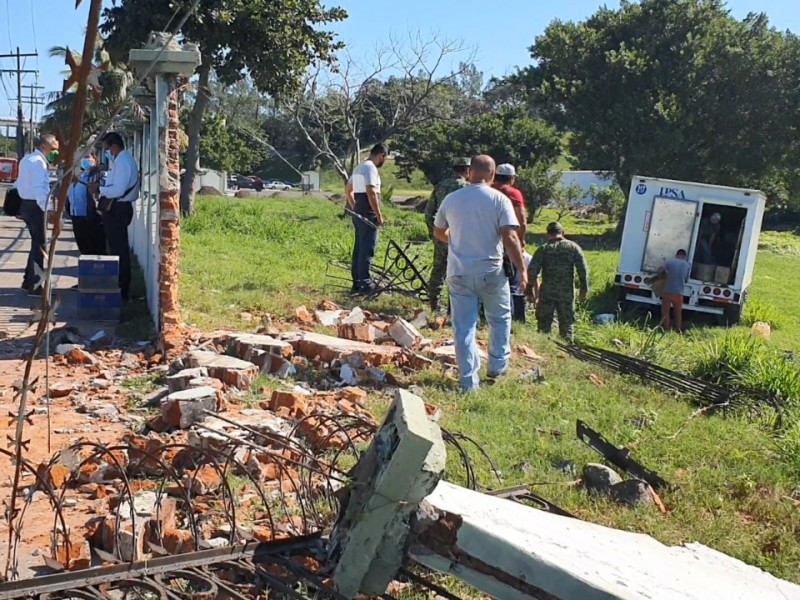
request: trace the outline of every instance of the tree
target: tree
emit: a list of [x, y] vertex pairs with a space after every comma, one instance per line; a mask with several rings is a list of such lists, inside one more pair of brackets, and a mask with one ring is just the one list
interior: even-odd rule
[[614, 183], [609, 186], [600, 186], [596, 184], [591, 184], [589, 192], [589, 196], [594, 198], [595, 206], [603, 213], [607, 215], [612, 222], [620, 218], [621, 210], [625, 203], [625, 196], [623, 192], [617, 184]]
[[540, 162], [530, 167], [524, 167], [517, 169], [518, 177], [516, 187], [521, 190], [525, 198], [528, 214], [528, 222], [532, 223], [540, 216], [542, 211], [553, 199], [560, 181], [560, 174], [544, 162]]
[[253, 144], [251, 138], [247, 136], [247, 131], [240, 128], [236, 125], [230, 123], [226, 117], [217, 113], [208, 113], [204, 116], [201, 131], [201, 153], [204, 158], [205, 167], [230, 172], [252, 173], [267, 155], [266, 149], [261, 144]]
[[392, 38], [376, 53], [374, 64], [361, 64], [348, 55], [341, 57], [335, 71], [320, 67], [307, 75], [303, 88], [285, 106], [292, 113], [297, 126], [316, 155], [330, 162], [344, 182], [359, 161], [362, 148], [402, 134], [415, 127], [452, 119], [455, 115], [452, 99], [459, 94], [459, 84], [463, 84], [462, 74], [474, 83], [474, 71], [470, 62], [462, 62], [458, 70], [448, 75], [439, 74], [442, 64], [467, 51], [461, 42], [436, 38], [424, 39], [417, 35], [410, 35], [408, 41]]
[[[114, 115], [136, 121], [144, 117], [140, 107], [134, 103], [129, 104], [121, 113], [119, 109], [124, 105], [128, 95], [136, 80], [123, 64], [112, 64], [109, 60], [109, 55], [104, 49], [102, 40], [97, 40], [94, 61], [90, 75], [89, 82], [92, 88], [87, 95], [85, 113], [80, 143], [87, 141], [94, 135], [100, 133]], [[41, 131], [68, 133], [73, 115], [73, 107], [75, 100], [75, 87], [65, 92], [55, 92], [48, 95], [48, 103], [40, 127]], [[55, 46], [48, 51], [51, 57], [66, 58], [68, 52], [75, 63], [80, 65], [82, 58], [78, 52]]]
[[[278, 97], [289, 94], [298, 85], [308, 65], [316, 61], [329, 64], [333, 53], [341, 46], [330, 32], [319, 30], [314, 27], [346, 18], [346, 12], [339, 8], [325, 8], [319, 0], [200, 0], [197, 8], [188, 19], [181, 32], [182, 39], [199, 44], [203, 63], [196, 70], [198, 90], [188, 124], [188, 146], [186, 158], [186, 175], [181, 190], [181, 210], [183, 214], [192, 214], [196, 174], [199, 167], [200, 137], [204, 114], [209, 102], [209, 88], [212, 70], [222, 83], [230, 85], [243, 79], [246, 72], [260, 92]], [[187, 14], [194, 0], [120, 0], [119, 5], [104, 10], [101, 30], [107, 35], [107, 46], [113, 57], [125, 57], [130, 48], [140, 46], [152, 31], [162, 31], [175, 16]]]
[[396, 162], [401, 176], [409, 176], [414, 169], [420, 169], [430, 183], [434, 184], [449, 173], [454, 159], [459, 156], [471, 156], [481, 153], [491, 155], [498, 164], [508, 162], [518, 167], [532, 167], [539, 165], [546, 170], [554, 164], [561, 152], [560, 137], [554, 129], [542, 121], [530, 118], [525, 109], [515, 108], [470, 117], [462, 121], [438, 121], [412, 128], [407, 134], [396, 138], [395, 145], [398, 155]]
[[583, 23], [552, 22], [530, 49], [535, 63], [511, 79], [526, 86], [529, 104], [561, 129], [573, 132], [568, 145], [580, 168], [613, 172], [622, 189], [627, 190], [635, 174], [735, 185], [755, 186], [779, 176], [781, 169], [798, 165], [798, 154], [786, 152], [796, 140], [800, 95], [797, 84], [797, 39], [769, 28], [765, 15], [751, 15], [742, 21], [732, 18], [721, 0], [643, 0], [638, 3], [623, 1], [619, 9], [602, 8]]
[[557, 212], [557, 220], [561, 220], [568, 214], [576, 210], [586, 195], [584, 191], [578, 185], [573, 183], [568, 186], [561, 184], [557, 185], [554, 190], [553, 205]]

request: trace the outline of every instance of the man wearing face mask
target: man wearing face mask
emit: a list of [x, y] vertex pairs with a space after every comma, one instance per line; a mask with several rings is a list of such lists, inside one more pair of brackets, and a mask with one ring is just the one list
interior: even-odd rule
[[74, 235], [81, 255], [90, 255], [105, 254], [106, 250], [105, 235], [101, 219], [98, 213], [95, 200], [89, 192], [88, 187], [91, 183], [96, 183], [99, 179], [100, 171], [95, 167], [96, 159], [94, 154], [90, 154], [80, 159], [80, 175], [74, 178], [68, 190], [69, 212], [72, 221]]
[[31, 236], [31, 244], [21, 288], [32, 295], [38, 295], [37, 289], [41, 283], [36, 271], [36, 265], [43, 271], [43, 262], [45, 239], [45, 214], [47, 210], [50, 192], [49, 172], [48, 167], [58, 156], [59, 144], [54, 135], [46, 134], [38, 138], [37, 149], [23, 158], [19, 165], [19, 174], [14, 186], [22, 199], [19, 215], [24, 221]]
[[92, 193], [99, 191], [100, 195], [98, 206], [103, 222], [109, 253], [119, 257], [119, 282], [121, 294], [124, 301], [129, 298], [131, 274], [130, 248], [128, 238], [128, 227], [133, 217], [133, 203], [139, 196], [139, 184], [138, 167], [132, 155], [126, 149], [122, 138], [117, 132], [110, 132], [103, 137], [104, 156], [112, 165], [106, 174], [104, 183], [100, 186], [90, 185], [88, 190]]

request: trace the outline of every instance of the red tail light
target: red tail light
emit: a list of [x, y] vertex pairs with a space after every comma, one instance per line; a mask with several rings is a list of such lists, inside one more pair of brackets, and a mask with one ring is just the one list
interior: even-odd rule
[[634, 282], [636, 283], [640, 283], [642, 282], [642, 278], [641, 276], [637, 276], [634, 278]]
[[706, 294], [710, 294], [711, 292], [711, 288], [707, 286], [703, 288], [703, 293]]
[[725, 291], [724, 289], [723, 296], [725, 296], [727, 298], [731, 297], [732, 293], [730, 290], [726, 289]]
[[625, 275], [624, 280], [627, 282], [631, 282], [632, 280], [632, 276], [630, 275]]

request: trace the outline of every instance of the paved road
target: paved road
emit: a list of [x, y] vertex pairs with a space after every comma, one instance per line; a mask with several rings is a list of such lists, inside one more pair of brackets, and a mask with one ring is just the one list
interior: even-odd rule
[[[40, 306], [40, 300], [29, 296], [20, 288], [30, 246], [30, 240], [26, 227], [22, 221], [12, 217], [0, 216], [0, 338], [4, 331], [8, 337], [16, 337], [24, 335], [28, 329], [32, 306]], [[77, 291], [69, 288], [77, 283], [77, 271], [78, 251], [74, 241], [70, 224], [66, 223], [58, 243], [53, 272], [53, 292], [61, 298], [61, 307], [57, 315], [58, 321], [72, 324], [77, 321]]]

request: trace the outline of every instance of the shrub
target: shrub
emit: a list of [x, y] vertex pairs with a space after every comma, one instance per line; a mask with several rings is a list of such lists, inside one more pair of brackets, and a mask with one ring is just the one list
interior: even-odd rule
[[699, 345], [695, 352], [695, 363], [691, 373], [698, 377], [717, 384], [726, 385], [734, 385], [744, 377], [749, 363], [757, 356], [761, 355], [765, 350], [765, 345], [762, 339], [752, 336], [747, 332], [732, 330], [727, 332], [724, 336]]
[[745, 303], [743, 309], [741, 323], [743, 326], [750, 327], [757, 322], [765, 322], [769, 324], [774, 331], [782, 327], [782, 319], [779, 311], [772, 305], [757, 299], [748, 299]]

